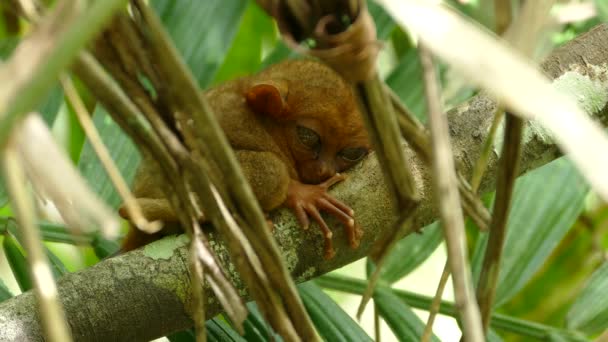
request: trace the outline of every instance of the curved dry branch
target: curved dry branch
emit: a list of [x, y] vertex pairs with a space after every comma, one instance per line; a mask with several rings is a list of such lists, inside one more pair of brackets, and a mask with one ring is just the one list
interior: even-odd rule
[[[92, 341], [123, 340], [128, 341], [149, 340], [192, 325], [191, 314], [192, 293], [189, 278], [186, 237], [180, 236], [161, 240], [142, 249], [102, 262], [95, 266], [63, 277], [58, 284], [60, 293], [75, 340]], [[285, 210], [278, 211], [272, 217], [276, 227], [274, 233], [288, 267], [296, 281], [304, 281], [359, 259], [368, 253], [375, 239], [392, 226], [392, 208], [377, 160], [372, 156], [350, 171], [348, 180], [331, 190], [336, 197], [353, 206], [359, 223], [365, 231], [365, 237], [357, 250], [349, 250], [344, 233], [339, 228], [335, 229], [336, 256], [328, 261], [323, 259], [321, 238], [316, 230], [302, 231], [291, 214]], [[588, 114], [601, 122], [604, 127], [608, 126], [608, 25], [601, 25], [554, 52], [542, 66], [548, 76], [554, 79], [554, 86], [575, 97]], [[450, 133], [456, 160], [464, 176], [469, 177], [492, 121], [495, 103], [483, 94], [449, 112]], [[0, 341], [43, 341], [34, 294], [28, 292], [0, 304]], [[540, 166], [560, 156], [557, 146], [540, 126], [532, 122], [524, 135], [521, 164], [521, 173]], [[419, 227], [429, 224], [438, 217], [431, 196], [429, 168], [407, 147], [406, 152], [421, 198], [421, 206], [415, 211], [414, 224]], [[209, 233], [211, 245], [225, 266], [229, 276], [241, 290], [241, 295], [248, 296], [229, 261], [226, 250], [215, 234]], [[487, 192], [493, 188], [497, 163], [496, 153], [492, 153], [488, 166], [487, 176], [482, 180], [480, 191]], [[207, 288], [207, 318], [219, 312], [219, 305]], [[336, 221], [333, 227], [341, 227]]]

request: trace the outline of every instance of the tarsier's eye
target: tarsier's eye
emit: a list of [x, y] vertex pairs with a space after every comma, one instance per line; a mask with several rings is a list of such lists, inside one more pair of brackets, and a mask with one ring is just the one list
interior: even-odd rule
[[296, 131], [298, 139], [302, 144], [311, 149], [317, 150], [321, 143], [319, 135], [313, 130], [309, 128], [302, 126], [296, 126]]
[[364, 157], [368, 153], [368, 149], [361, 147], [357, 147], [355, 148], [346, 148], [342, 150], [338, 153], [339, 156], [345, 160], [350, 162], [354, 162], [358, 161]]

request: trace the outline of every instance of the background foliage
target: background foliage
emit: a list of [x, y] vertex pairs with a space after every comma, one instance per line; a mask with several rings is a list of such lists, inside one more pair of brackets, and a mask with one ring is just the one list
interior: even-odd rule
[[[490, 340], [528, 340], [532, 338], [554, 340], [585, 340], [598, 335], [608, 327], [608, 300], [603, 294], [608, 283], [608, 269], [604, 263], [607, 246], [608, 207], [596, 199], [578, 173], [567, 160], [561, 159], [534, 171], [518, 180], [509, 221], [509, 230], [502, 265]], [[150, 0], [203, 89], [229, 79], [255, 72], [267, 65], [294, 56], [279, 39], [273, 23], [252, 1], [230, 0], [180, 1]], [[419, 339], [425, 323], [412, 308], [426, 309], [430, 302], [430, 297], [402, 290], [403, 280], [439, 250], [442, 239], [440, 227], [434, 224], [423, 230], [422, 234], [410, 236], [400, 241], [387, 260], [374, 300], [376, 312], [392, 331], [382, 338], [410, 341]], [[364, 323], [365, 331], [340, 305], [341, 293], [362, 294], [366, 281], [342, 271], [299, 286], [300, 295], [319, 333], [328, 341], [357, 341], [372, 340], [373, 324]], [[417, 51], [408, 34], [398, 27], [380, 7], [370, 2], [370, 10], [376, 22], [379, 38], [387, 42], [380, 60], [380, 68], [387, 83], [423, 121], [426, 111]], [[71, 108], [64, 99], [61, 87], [56, 85], [39, 108], [45, 120], [96, 193], [115, 209], [120, 200], [83, 133]], [[71, 236], [61, 225], [50, 223], [54, 217], [51, 210], [48, 221], [40, 224], [55, 277], [93, 264], [114, 251], [117, 245], [98, 236]], [[0, 238], [4, 254], [0, 260], [0, 302], [31, 287], [23, 252], [18, 240], [5, 190], [0, 186]], [[79, 89], [94, 117], [95, 124], [125, 179], [132, 180], [139, 158], [136, 149], [107, 114], [83, 88]], [[251, 313], [245, 324], [245, 336], [239, 336], [221, 315], [207, 322], [209, 339], [220, 341], [265, 341], [271, 338], [280, 339], [263, 320], [254, 305], [250, 304]], [[552, 45], [557, 46], [608, 18], [608, 6], [604, 1], [596, 0], [597, 14], [584, 20], [567, 23], [553, 35]], [[22, 21], [16, 31], [6, 17], [0, 17], [0, 57], [7, 58], [27, 28], [27, 24]], [[466, 2], [448, 1], [457, 9], [483, 25], [492, 26], [492, 9], [482, 0]], [[486, 240], [472, 224], [468, 223], [469, 245], [474, 274], [478, 275]], [[474, 89], [462, 89], [448, 100], [454, 105], [474, 93]], [[183, 332], [169, 337], [170, 341], [189, 341], [194, 339], [192, 332]], [[441, 309], [442, 315], [455, 316], [453, 304], [446, 302]], [[443, 80], [449, 88], [450, 76], [442, 67]], [[440, 268], [426, 271], [441, 274]], [[487, 196], [488, 206], [492, 201], [491, 194]], [[331, 289], [331, 297], [322, 288]]]

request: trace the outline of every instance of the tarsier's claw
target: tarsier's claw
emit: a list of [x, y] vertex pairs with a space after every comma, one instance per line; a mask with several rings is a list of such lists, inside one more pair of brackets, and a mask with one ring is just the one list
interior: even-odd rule
[[352, 229], [346, 228], [350, 246], [353, 250], [359, 247], [361, 239], [363, 232], [359, 225], [355, 224], [352, 227]]
[[324, 259], [328, 260], [332, 259], [335, 255], [335, 250], [334, 250], [330, 240], [329, 245], [326, 240], [326, 243], [324, 253]]

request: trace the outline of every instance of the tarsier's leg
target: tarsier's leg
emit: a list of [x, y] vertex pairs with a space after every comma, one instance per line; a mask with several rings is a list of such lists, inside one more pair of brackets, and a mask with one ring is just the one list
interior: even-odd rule
[[[142, 211], [143, 216], [149, 221], [177, 222], [178, 220], [168, 200], [167, 199], [147, 198], [137, 198], [136, 200]], [[120, 216], [128, 220], [130, 219], [127, 211], [124, 205], [119, 208], [119, 212]]]
[[[168, 200], [166, 199], [144, 198], [136, 198], [137, 203], [141, 208], [143, 216], [149, 221], [163, 221], [163, 229], [157, 233], [151, 234], [142, 231], [136, 227], [134, 227], [132, 222], [128, 233], [122, 243], [121, 252], [126, 252], [147, 244], [159, 239], [164, 236], [176, 232], [166, 228], [170, 225], [174, 225], [175, 226], [178, 220]], [[130, 221], [130, 219], [124, 205], [119, 210], [120, 216]]]

